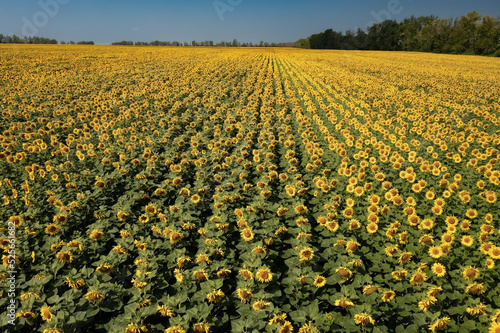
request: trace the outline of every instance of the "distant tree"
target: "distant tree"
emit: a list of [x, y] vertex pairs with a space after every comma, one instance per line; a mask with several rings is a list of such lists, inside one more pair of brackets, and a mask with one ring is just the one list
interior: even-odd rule
[[310, 49], [311, 47], [309, 38], [303, 38], [305, 39], [301, 39], [296, 42], [295, 43], [295, 47], [307, 49]]
[[357, 44], [356, 37], [355, 33], [351, 30], [347, 30], [344, 35], [340, 46], [341, 49], [348, 50], [357, 49]]
[[478, 29], [478, 33], [477, 40], [475, 44], [475, 49], [478, 54], [489, 55], [495, 54], [495, 52], [500, 51], [500, 20], [496, 20], [490, 16], [484, 16], [481, 24]]
[[360, 28], [358, 28], [356, 33], [355, 40], [355, 48], [359, 50], [366, 50], [367, 48], [367, 35], [365, 31]]
[[21, 43], [23, 42], [21, 38], [14, 34], [13, 34], [11, 38], [11, 43]]
[[343, 36], [341, 32], [337, 32], [332, 30], [333, 29], [328, 29], [322, 34], [320, 34], [320, 39], [322, 47], [322, 48], [331, 49], [340, 49], [342, 48]]
[[[435, 16], [408, 17], [399, 23], [393, 20], [387, 20], [371, 25], [366, 32], [358, 28], [356, 33], [348, 30], [344, 34], [328, 29], [321, 33], [313, 34], [307, 39], [312, 49], [333, 49], [388, 50], [420, 51], [446, 53], [462, 53], [492, 55], [500, 55], [500, 17], [496, 18], [489, 16], [483, 17], [474, 11], [455, 19], [439, 19]], [[300, 47], [307, 45], [304, 39], [296, 42], [293, 46]]]
[[460, 44], [465, 48], [467, 52], [471, 53], [475, 53], [475, 46], [479, 33], [479, 21], [481, 20], [481, 16], [478, 12], [474, 11], [460, 17], [457, 23], [457, 27], [461, 36]]
[[401, 45], [401, 49], [407, 51], [420, 51], [422, 48], [422, 40], [421, 31], [425, 26], [430, 24], [438, 18], [432, 16], [428, 16], [416, 17], [412, 15], [410, 18], [407, 18], [402, 21], [399, 28], [402, 40]]

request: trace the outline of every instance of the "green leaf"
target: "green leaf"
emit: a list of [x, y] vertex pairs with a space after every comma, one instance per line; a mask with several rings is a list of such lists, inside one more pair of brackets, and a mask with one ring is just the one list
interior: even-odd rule
[[50, 304], [54, 304], [58, 302], [60, 298], [59, 295], [56, 294], [51, 297], [47, 299], [47, 303]]
[[476, 325], [474, 321], [468, 320], [467, 320], [463, 322], [465, 323], [459, 325], [459, 333], [466, 333], [474, 331], [476, 329]]
[[295, 322], [301, 323], [301, 324], [306, 322], [306, 317], [307, 313], [305, 311], [301, 310], [297, 310], [290, 313], [290, 317], [294, 319]]

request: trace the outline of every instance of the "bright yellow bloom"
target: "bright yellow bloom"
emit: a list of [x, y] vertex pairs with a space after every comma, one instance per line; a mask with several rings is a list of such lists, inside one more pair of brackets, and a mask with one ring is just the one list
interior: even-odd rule
[[50, 307], [48, 306], [42, 306], [40, 311], [42, 319], [46, 322], [50, 322], [52, 319], [53, 315], [50, 311]]
[[355, 324], [359, 325], [360, 324], [363, 326], [370, 324], [373, 325], [375, 324], [375, 320], [369, 314], [365, 313], [358, 313], [360, 314], [355, 314], [354, 317]]
[[437, 330], [441, 330], [445, 328], [446, 325], [450, 322], [450, 318], [448, 317], [444, 317], [436, 320], [433, 324], [429, 325], [429, 330], [433, 332]]
[[268, 268], [260, 268], [255, 275], [255, 277], [258, 281], [263, 283], [272, 281], [273, 277], [273, 275], [270, 269]]

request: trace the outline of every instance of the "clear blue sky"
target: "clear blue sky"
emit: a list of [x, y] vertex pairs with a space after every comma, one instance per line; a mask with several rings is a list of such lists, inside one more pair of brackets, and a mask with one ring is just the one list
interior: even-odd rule
[[242, 42], [258, 43], [261, 39], [268, 42], [290, 42], [331, 28], [337, 31], [344, 31], [348, 29], [364, 28], [371, 23], [388, 18], [399, 21], [410, 16], [435, 15], [441, 18], [457, 17], [475, 9], [482, 15], [500, 16], [500, 0], [453, 0], [447, 1], [429, 0], [249, 0], [50, 0], [0, 0], [0, 34], [35, 35], [69, 41], [92, 40], [98, 44], [108, 44], [115, 41], [129, 40], [134, 41], [150, 41], [154, 40], [188, 42], [195, 40], [231, 41], [235, 38]]

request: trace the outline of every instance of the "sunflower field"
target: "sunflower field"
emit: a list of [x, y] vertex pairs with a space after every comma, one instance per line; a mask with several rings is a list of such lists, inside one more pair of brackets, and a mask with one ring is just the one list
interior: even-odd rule
[[1, 45], [0, 50], [0, 244], [3, 264], [0, 268], [0, 327], [5, 331], [57, 333], [230, 332], [500, 332], [500, 168], [500, 58], [395, 52], [319, 51], [288, 49]]

